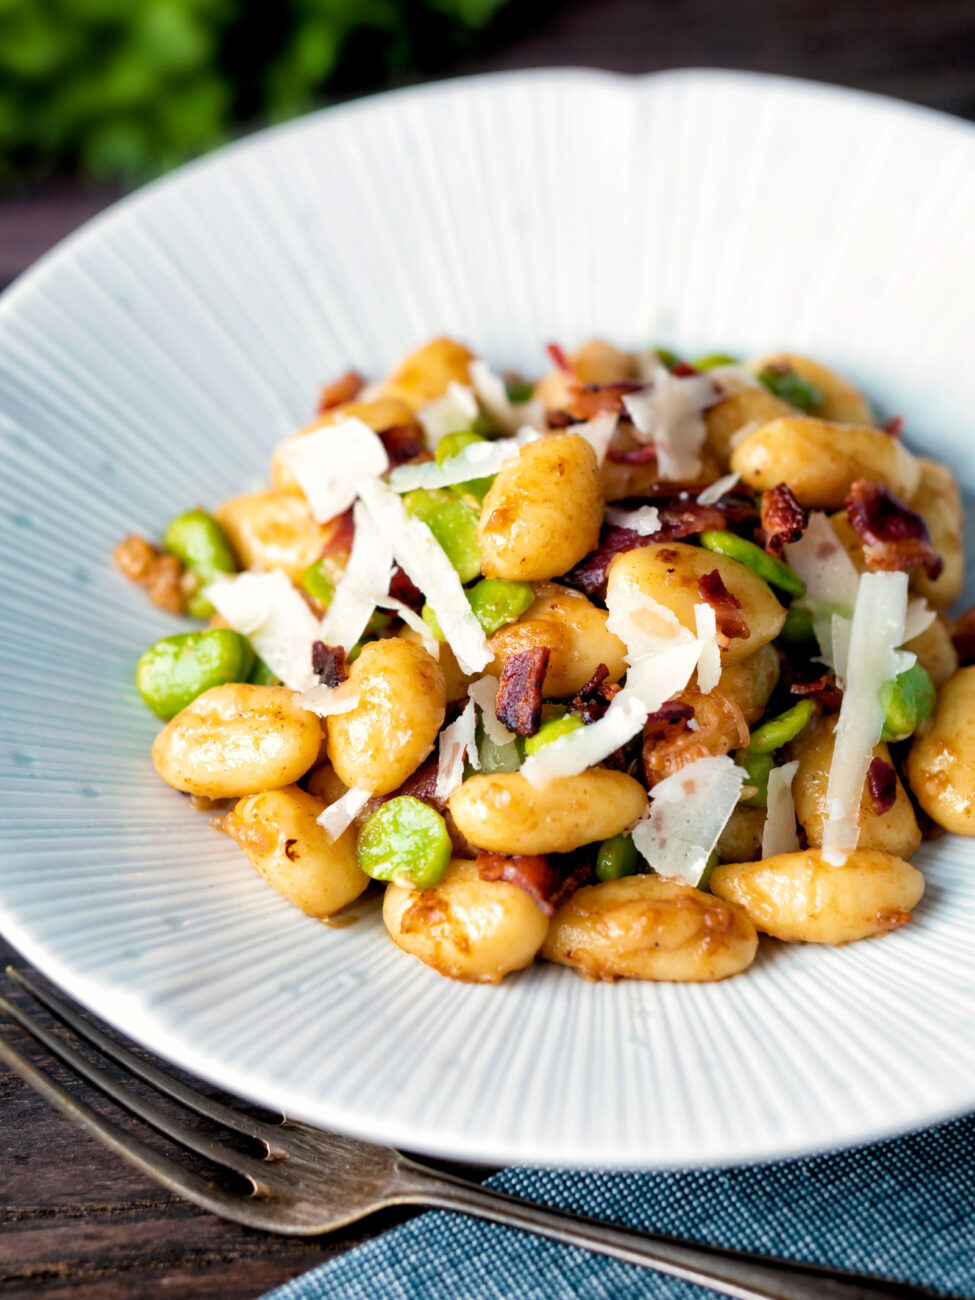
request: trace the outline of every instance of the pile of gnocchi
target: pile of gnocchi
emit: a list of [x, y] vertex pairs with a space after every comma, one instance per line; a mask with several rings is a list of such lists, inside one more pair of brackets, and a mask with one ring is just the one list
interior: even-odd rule
[[781, 941], [845, 944], [906, 925], [924, 892], [923, 874], [908, 862], [924, 838], [946, 831], [974, 835], [975, 614], [949, 615], [963, 587], [962, 504], [950, 470], [907, 449], [898, 417], [881, 424], [861, 392], [835, 372], [802, 355], [679, 357], [662, 348], [628, 352], [596, 339], [571, 352], [549, 344], [550, 369], [537, 381], [495, 372], [461, 342], [435, 338], [376, 383], [350, 371], [323, 389], [316, 418], [273, 448], [269, 488], [178, 514], [156, 542], [132, 533], [115, 549], [115, 565], [158, 606], [197, 623], [155, 642], [138, 660], [135, 684], [163, 725], [151, 749], [156, 772], [233, 839], [267, 883], [312, 918], [329, 919], [378, 886], [387, 933], [403, 952], [452, 979], [493, 983], [541, 958], [596, 980], [712, 981], [745, 971], [765, 934]]

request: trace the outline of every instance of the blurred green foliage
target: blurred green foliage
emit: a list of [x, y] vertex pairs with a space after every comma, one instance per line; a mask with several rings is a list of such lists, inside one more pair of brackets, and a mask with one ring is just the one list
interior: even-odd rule
[[96, 180], [136, 181], [166, 169], [225, 140], [237, 124], [281, 120], [305, 110], [328, 88], [363, 89], [379, 85], [389, 77], [429, 69], [438, 57], [446, 57], [486, 25], [506, 0], [213, 0], [0, 0], [0, 184], [11, 185], [56, 170], [73, 170]]

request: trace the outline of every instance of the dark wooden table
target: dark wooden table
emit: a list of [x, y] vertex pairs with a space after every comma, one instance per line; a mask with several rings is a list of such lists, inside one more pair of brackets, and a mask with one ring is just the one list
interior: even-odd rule
[[[43, 1299], [120, 1300], [164, 1293], [173, 1300], [225, 1297], [247, 1300], [384, 1229], [404, 1216], [387, 1215], [326, 1241], [295, 1241], [255, 1233], [220, 1221], [176, 1200], [86, 1138], [0, 1069], [0, 1295]], [[464, 72], [543, 65], [590, 65], [634, 73], [678, 66], [721, 66], [810, 77], [889, 94], [975, 119], [975, 2], [968, 0], [796, 0], [625, 0], [551, 1], [537, 5], [512, 3], [496, 38], [455, 71]], [[0, 202], [0, 288], [55, 242], [116, 196], [106, 191], [83, 192], [60, 184], [22, 201]], [[15, 957], [0, 939], [0, 966]]]

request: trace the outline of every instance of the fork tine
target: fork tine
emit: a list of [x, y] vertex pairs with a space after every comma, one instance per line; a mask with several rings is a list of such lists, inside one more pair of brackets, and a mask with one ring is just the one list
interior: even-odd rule
[[59, 997], [36, 982], [31, 974], [8, 965], [5, 972], [57, 1019], [71, 1028], [79, 1037], [94, 1046], [104, 1055], [160, 1091], [200, 1114], [231, 1129], [267, 1143], [275, 1156], [283, 1154], [277, 1147], [279, 1126], [252, 1119], [182, 1083], [136, 1055], [106, 1034], [96, 1025], [78, 1014]]
[[150, 1100], [141, 1097], [115, 1081], [64, 1041], [0, 995], [0, 1011], [19, 1026], [71, 1069], [108, 1097], [177, 1143], [250, 1180], [256, 1191], [265, 1193], [272, 1190], [274, 1164], [230, 1149], [165, 1112]]
[[4, 1037], [0, 1036], [0, 1060], [19, 1075], [31, 1088], [69, 1119], [142, 1171], [206, 1210], [254, 1226], [278, 1230], [272, 1213], [262, 1213], [264, 1202], [229, 1192], [181, 1166], [175, 1161], [124, 1130], [63, 1088], [45, 1072], [23, 1057]]

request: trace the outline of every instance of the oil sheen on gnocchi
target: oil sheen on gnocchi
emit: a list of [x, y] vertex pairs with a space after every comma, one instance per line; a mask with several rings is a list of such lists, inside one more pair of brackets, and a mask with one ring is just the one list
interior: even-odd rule
[[530, 374], [497, 371], [464, 342], [440, 336], [407, 355], [387, 376], [336, 373], [298, 431], [268, 448], [268, 485], [203, 507], [184, 501], [159, 540], [130, 534], [116, 549], [117, 568], [178, 622], [138, 660], [136, 688], [164, 724], [151, 747], [155, 771], [236, 845], [265, 882], [309, 919], [353, 923], [361, 902], [382, 892], [382, 926], [403, 955], [452, 980], [494, 984], [542, 960], [590, 980], [717, 981], [748, 971], [765, 934], [781, 942], [841, 945], [891, 934], [910, 922], [924, 899], [924, 875], [909, 861], [933, 827], [975, 836], [975, 611], [952, 611], [964, 583], [963, 510], [952, 468], [920, 455], [849, 377], [798, 353], [679, 356], [665, 348], [588, 340], [572, 351], [551, 343]]

